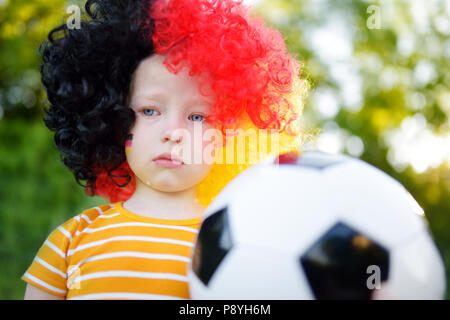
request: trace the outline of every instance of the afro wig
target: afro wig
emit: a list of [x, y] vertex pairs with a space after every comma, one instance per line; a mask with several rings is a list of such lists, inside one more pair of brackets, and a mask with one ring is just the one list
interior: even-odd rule
[[[251, 17], [242, 1], [227, 0], [88, 0], [85, 7], [89, 20], [81, 22], [81, 29], [70, 29], [64, 24], [52, 30], [39, 49], [43, 59], [41, 74], [50, 105], [46, 110], [45, 124], [55, 132], [55, 142], [62, 155], [62, 161], [73, 172], [78, 183], [84, 179], [87, 194], [104, 196], [113, 202], [129, 199], [135, 190], [135, 178], [126, 161], [125, 146], [129, 131], [135, 120], [134, 112], [128, 106], [128, 97], [132, 75], [142, 59], [154, 53], [166, 55], [164, 63], [168, 70], [175, 74], [186, 67], [191, 75], [197, 75], [199, 90], [208, 82], [217, 96], [210, 116], [206, 119], [220, 129], [226, 142], [209, 174], [198, 186], [197, 197], [204, 206], [208, 205], [226, 184], [240, 172], [269, 154], [298, 150], [302, 141], [298, 121], [302, 111], [307, 84], [299, 78], [301, 64], [288, 53], [282, 36], [277, 30], [267, 27], [261, 17]], [[229, 140], [245, 138], [250, 128], [256, 135], [256, 139], [249, 139], [246, 149], [243, 163], [223, 161], [227, 148], [237, 148]], [[267, 129], [276, 136], [276, 149], [272, 138], [268, 141], [260, 133], [260, 129]], [[54, 34], [64, 32], [63, 37], [55, 39]]]

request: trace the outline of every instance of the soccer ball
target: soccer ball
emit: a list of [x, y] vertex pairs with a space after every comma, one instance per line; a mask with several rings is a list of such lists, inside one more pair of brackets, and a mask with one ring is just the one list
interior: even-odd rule
[[437, 299], [442, 299], [445, 292], [445, 273], [442, 260], [430, 234], [421, 208], [401, 184], [380, 170], [358, 159], [343, 155], [335, 155], [309, 151], [301, 154], [291, 153], [269, 158], [243, 172], [228, 184], [206, 210], [192, 253], [192, 261], [188, 269], [189, 288], [191, 299]]

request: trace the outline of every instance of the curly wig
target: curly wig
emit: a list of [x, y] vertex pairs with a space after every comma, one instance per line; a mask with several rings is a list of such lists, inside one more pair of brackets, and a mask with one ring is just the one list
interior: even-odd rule
[[[211, 85], [217, 97], [208, 120], [221, 130], [226, 142], [230, 139], [229, 129], [256, 129], [257, 140], [246, 145], [245, 163], [215, 164], [207, 177], [199, 184], [197, 195], [202, 205], [207, 206], [228, 181], [250, 165], [273, 151], [261, 152], [263, 143], [257, 129], [272, 129], [277, 134], [278, 152], [297, 150], [301, 142], [301, 136], [297, 121], [303, 108], [303, 98], [307, 89], [306, 82], [299, 79], [300, 63], [287, 52], [282, 35], [276, 30], [266, 26], [261, 17], [251, 17], [242, 1], [227, 0], [88, 0], [85, 7], [90, 20], [82, 21], [80, 29], [68, 29], [65, 24], [53, 29], [40, 49], [43, 60], [41, 72], [50, 105], [46, 110], [45, 124], [55, 132], [55, 142], [62, 155], [63, 163], [72, 170], [77, 181], [85, 180], [87, 194], [104, 196], [112, 202], [129, 199], [135, 189], [134, 175], [126, 161], [125, 142], [135, 118], [134, 113], [128, 106], [128, 97], [132, 75], [142, 59], [154, 53], [166, 55], [165, 65], [169, 71], [175, 74], [186, 67], [191, 75], [198, 75], [200, 93], [206, 81]], [[54, 34], [64, 31], [64, 37], [55, 39]], [[226, 144], [223, 151], [219, 156], [226, 155]], [[240, 131], [233, 139], [239, 139]]]

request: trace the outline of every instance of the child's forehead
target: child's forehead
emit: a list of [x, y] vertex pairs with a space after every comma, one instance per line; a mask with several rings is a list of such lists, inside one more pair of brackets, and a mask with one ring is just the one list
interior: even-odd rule
[[205, 95], [201, 93], [199, 88], [200, 78], [195, 76], [190, 76], [187, 69], [183, 69], [176, 74], [171, 73], [164, 64], [164, 56], [160, 55], [154, 54], [141, 62], [133, 75], [130, 90], [131, 95], [133, 99], [142, 99], [165, 100], [176, 94], [181, 95], [192, 102], [209, 104], [213, 103], [215, 99], [215, 95], [209, 86], [208, 82], [202, 81], [202, 91]]

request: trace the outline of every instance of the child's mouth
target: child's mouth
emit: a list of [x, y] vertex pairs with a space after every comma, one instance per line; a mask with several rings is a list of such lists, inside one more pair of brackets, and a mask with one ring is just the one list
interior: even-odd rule
[[161, 159], [155, 159], [154, 162], [156, 166], [172, 168], [179, 168], [183, 166], [183, 162], [177, 160]]

